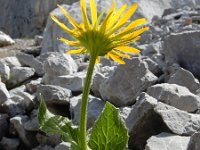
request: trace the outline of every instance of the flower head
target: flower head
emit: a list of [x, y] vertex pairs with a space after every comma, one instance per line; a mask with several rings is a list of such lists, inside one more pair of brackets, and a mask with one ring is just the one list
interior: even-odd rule
[[68, 14], [66, 10], [59, 5], [58, 6], [66, 17], [73, 27], [73, 29], [71, 29], [64, 24], [59, 21], [55, 16], [51, 15], [51, 17], [65, 32], [73, 37], [75, 41], [70, 41], [61, 37], [59, 40], [69, 45], [78, 48], [67, 52], [69, 54], [76, 54], [89, 53], [90, 57], [95, 57], [98, 63], [100, 56], [104, 56], [109, 59], [110, 58], [120, 64], [126, 63], [121, 58], [129, 58], [131, 54], [137, 54], [140, 52], [138, 49], [130, 47], [127, 45], [140, 39], [140, 35], [149, 29], [149, 27], [143, 25], [147, 22], [145, 18], [138, 19], [128, 24], [129, 20], [136, 10], [138, 6], [137, 4], [132, 5], [128, 10], [127, 8], [127, 4], [125, 4], [117, 11], [114, 1], [111, 7], [103, 21], [102, 18], [103, 14], [104, 16], [104, 12], [97, 16], [97, 10], [96, 5], [94, 0], [90, 0], [90, 5], [91, 19], [88, 19], [85, 0], [80, 0], [80, 3], [83, 21], [82, 23], [75, 22], [73, 18]]

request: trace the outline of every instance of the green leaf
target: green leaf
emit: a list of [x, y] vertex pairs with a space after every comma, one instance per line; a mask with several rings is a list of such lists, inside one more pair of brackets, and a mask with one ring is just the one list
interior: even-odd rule
[[118, 109], [108, 102], [107, 102], [103, 111], [93, 127], [88, 144], [91, 149], [94, 150], [121, 150], [125, 149], [128, 141], [128, 131], [126, 127], [125, 126], [124, 122], [119, 114]]
[[62, 116], [52, 114], [47, 108], [44, 100], [42, 96], [40, 96], [40, 101], [41, 99], [38, 115], [38, 120], [40, 125], [40, 129], [46, 133], [49, 134], [57, 134], [61, 135], [63, 141], [72, 143], [73, 147], [73, 150], [78, 150], [78, 128], [77, 126], [73, 126], [70, 120], [69, 119]]

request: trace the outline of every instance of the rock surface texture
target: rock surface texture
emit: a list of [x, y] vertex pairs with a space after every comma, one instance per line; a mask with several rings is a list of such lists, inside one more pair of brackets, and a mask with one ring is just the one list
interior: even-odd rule
[[[139, 7], [132, 19], [144, 17], [148, 18], [149, 31], [142, 35], [140, 40], [131, 45], [141, 50], [140, 54], [131, 56], [131, 59], [123, 59], [127, 64], [119, 65], [112, 61], [102, 57], [101, 62], [95, 66], [89, 98], [87, 127], [89, 133], [95, 121], [99, 116], [103, 109], [107, 100], [119, 109], [121, 117], [123, 118], [128, 129], [129, 136], [127, 149], [132, 150], [200, 150], [200, 64], [200, 0], [123, 0], [115, 0], [117, 8], [121, 7], [125, 2], [130, 7], [134, 2], [138, 3]], [[80, 115], [81, 98], [87, 70], [89, 59], [88, 55], [68, 55], [63, 53], [72, 48], [58, 41], [57, 38], [64, 37], [70, 40], [71, 38], [63, 31], [48, 17], [50, 12], [56, 16], [71, 28], [70, 24], [58, 8], [54, 9], [57, 3], [61, 4], [77, 22], [81, 23], [80, 4], [74, 0], [62, 0], [51, 1], [45, 0], [41, 1], [37, 0], [33, 1], [29, 0], [0, 0], [1, 9], [0, 10], [0, 30], [10, 35], [6, 35], [0, 32], [0, 150], [65, 150], [70, 149], [70, 143], [64, 143], [59, 135], [48, 135], [41, 131], [37, 117], [38, 109], [40, 102], [40, 95], [43, 96], [49, 110], [56, 115], [61, 115], [70, 119], [75, 124], [79, 124]], [[97, 9], [99, 13], [103, 10], [111, 7], [112, 1], [99, 0], [95, 0], [97, 4]], [[19, 39], [12, 39], [12, 38], [24, 37]], [[87, 6], [90, 0], [86, 0]]]

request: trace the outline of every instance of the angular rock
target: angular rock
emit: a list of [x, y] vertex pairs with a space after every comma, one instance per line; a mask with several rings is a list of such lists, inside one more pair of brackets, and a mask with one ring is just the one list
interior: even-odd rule
[[5, 84], [0, 81], [0, 105], [10, 98], [10, 95], [5, 85]]
[[161, 72], [161, 69], [157, 63], [150, 58], [148, 57], [143, 57], [143, 59], [148, 65], [149, 70], [154, 74], [157, 75], [161, 74], [162, 70]]
[[176, 84], [187, 87], [190, 91], [194, 93], [200, 88], [200, 84], [198, 80], [198, 79], [195, 78], [192, 73], [187, 70], [183, 69], [184, 68], [180, 68], [178, 69], [173, 73], [170, 75], [170, 79], [169, 77], [168, 83], [172, 84]]
[[142, 60], [140, 59], [142, 58], [136, 58], [136, 57], [131, 60], [127, 60], [125, 65], [120, 65], [117, 67], [115, 71], [108, 79], [101, 83], [99, 91], [101, 95], [102, 98], [109, 101], [115, 105], [118, 106], [124, 106], [129, 105], [134, 103], [137, 96], [148, 87], [154, 83], [156, 82], [157, 78], [153, 73], [149, 71], [147, 63]]
[[27, 54], [23, 53], [19, 53], [16, 55], [18, 59], [22, 65], [28, 66], [35, 69], [35, 72], [39, 75], [43, 75], [44, 73], [43, 65], [42, 62], [41, 62], [32, 55]]
[[200, 132], [196, 132], [198, 133], [194, 133], [191, 137], [188, 148], [187, 150], [199, 150], [200, 148], [200, 142], [199, 144], [200, 138]]
[[20, 143], [19, 139], [15, 138], [11, 138], [3, 137], [1, 141], [0, 142], [0, 147], [4, 148], [2, 149], [5, 150], [16, 150], [20, 144]]
[[21, 64], [17, 58], [18, 57], [13, 56], [11, 57], [6, 57], [1, 59], [0, 61], [4, 63], [11, 68], [16, 67], [21, 67]]
[[20, 85], [22, 86], [19, 86], [10, 90], [9, 91], [10, 95], [13, 96], [17, 94], [19, 92], [25, 92], [26, 90], [26, 86], [24, 85]]
[[166, 62], [169, 64], [177, 63], [181, 65], [180, 66], [190, 71], [196, 76], [199, 78], [199, 76], [200, 66], [198, 65], [200, 62], [199, 57], [200, 53], [199, 48], [200, 50], [200, 43], [197, 41], [200, 41], [200, 31], [196, 30], [192, 31], [187, 31], [180, 33], [173, 33], [167, 37], [165, 41], [164, 42], [164, 53], [166, 58]]
[[44, 27], [46, 23], [46, 20], [48, 16], [50, 11], [55, 8], [57, 3], [65, 3], [70, 4], [74, 2], [75, 1], [69, 0], [58, 1], [60, 0], [53, 1], [45, 0], [42, 1], [38, 0], [33, 1], [27, 0], [29, 1], [19, 1], [17, 6], [15, 2], [16, 1], [12, 1], [0, 2], [1, 8], [0, 12], [1, 16], [0, 21], [0, 28], [4, 29], [6, 33], [10, 33], [8, 34], [15, 38], [26, 37], [24, 38], [32, 37], [35, 35], [42, 34]]
[[6, 64], [1, 61], [0, 62], [0, 77], [3, 83], [4, 81], [4, 83], [9, 79], [10, 75], [10, 69]]
[[[98, 98], [94, 97], [90, 95], [89, 97], [88, 104], [88, 113], [86, 114], [88, 114], [87, 118], [88, 116], [87, 123], [87, 128], [93, 127], [91, 126], [95, 123], [94, 122], [98, 117], [102, 111], [104, 107], [105, 103], [105, 102]], [[72, 118], [73, 123], [77, 125], [79, 124], [80, 114], [80, 109], [81, 105], [82, 95], [78, 95], [80, 96], [72, 97], [70, 100], [70, 110]]]
[[50, 146], [46, 145], [40, 145], [36, 147], [31, 150], [54, 150], [54, 148]]
[[47, 84], [60, 86], [64, 88], [69, 89], [75, 92], [79, 92], [82, 91], [84, 83], [84, 81], [86, 77], [86, 72], [78, 72], [73, 74], [62, 76], [57, 76], [45, 75], [43, 78], [44, 83]]
[[191, 114], [184, 111], [180, 110], [176, 108], [163, 103], [159, 102], [155, 108], [154, 107], [155, 112], [161, 116], [163, 120], [166, 125], [171, 131], [172, 132], [179, 135], [191, 135], [198, 131], [200, 128], [200, 115], [198, 114]]
[[100, 69], [100, 70], [95, 73], [93, 79], [91, 87], [91, 89], [93, 92], [95, 96], [100, 97], [100, 91], [99, 93], [100, 85], [100, 84], [110, 76], [111, 76], [114, 71], [114, 69], [117, 67], [113, 67], [105, 66], [101, 68]]
[[39, 35], [37, 35], [34, 37], [36, 45], [39, 45], [40, 46], [42, 42], [43, 38], [43, 36]]
[[24, 128], [23, 124], [29, 119], [28, 116], [16, 116], [10, 119], [10, 123], [14, 126], [14, 128], [19, 136], [20, 140], [28, 147], [33, 147], [37, 145], [37, 142], [35, 137], [35, 133], [33, 132], [27, 132]]
[[39, 131], [39, 126], [40, 128], [39, 123], [37, 118], [38, 110], [37, 111], [36, 109], [32, 111], [30, 117], [30, 119], [26, 121], [23, 125], [25, 130], [28, 131]]
[[1, 114], [0, 112], [0, 140], [1, 140], [3, 136], [7, 134], [9, 129], [8, 116], [7, 114]]
[[162, 150], [160, 149], [165, 150], [189, 150], [187, 149], [188, 145], [189, 141], [190, 141], [190, 137], [185, 136], [181, 136], [169, 133], [163, 133], [165, 132], [161, 133], [155, 136], [153, 136], [147, 140], [147, 145], [145, 146], [145, 150]]
[[8, 84], [12, 85], [10, 86], [15, 86], [28, 79], [34, 75], [35, 74], [35, 70], [33, 68], [25, 67], [13, 67], [10, 72], [10, 80], [8, 80]]
[[26, 88], [28, 92], [32, 94], [36, 92], [39, 85], [41, 84], [42, 78], [39, 78], [35, 80], [32, 80], [28, 83], [26, 84]]
[[144, 149], [146, 142], [147, 139], [153, 135], [157, 134], [163, 131], [167, 131], [167, 129], [162, 120], [154, 111], [154, 108], [157, 104], [157, 100], [145, 93], [142, 93], [139, 98], [133, 106], [130, 113], [129, 114], [125, 121], [126, 123], [126, 125], [129, 131], [129, 140], [128, 145], [129, 143], [129, 148], [136, 149]]
[[0, 32], [0, 47], [11, 45], [15, 43], [16, 42], [12, 39], [11, 38], [9, 35], [7, 35], [1, 31]]
[[71, 144], [66, 142], [63, 142], [59, 144], [55, 147], [55, 150], [70, 150]]
[[71, 91], [67, 89], [63, 88], [59, 86], [49, 85], [39, 85], [37, 89], [37, 94], [39, 99], [39, 95], [41, 94], [45, 100], [46, 102], [46, 103], [54, 105], [52, 104], [69, 104], [69, 99], [72, 95]]
[[[19, 103], [12, 101], [14, 100], [9, 99], [3, 103], [0, 107], [1, 111], [8, 114], [10, 117], [13, 117], [17, 115], [24, 115], [26, 113], [24, 107]], [[20, 96], [19, 99], [21, 98]]]
[[36, 136], [37, 140], [40, 145], [49, 145], [53, 147], [54, 147], [60, 143], [62, 142], [61, 139], [62, 138], [58, 135], [53, 134], [55, 135], [46, 135], [43, 133], [38, 132]]
[[29, 94], [30, 93], [24, 92], [18, 91], [20, 92], [18, 92], [14, 95], [11, 97], [11, 100], [17, 104], [22, 110], [30, 112], [32, 109], [33, 111], [34, 105], [33, 101], [35, 97], [34, 96]]
[[160, 101], [167, 104], [182, 110], [189, 112], [193, 112], [200, 108], [200, 97], [197, 96], [192, 93], [185, 87], [174, 84], [163, 83], [161, 84], [157, 84], [152, 86], [147, 89], [147, 93], [151, 96]]
[[70, 55], [59, 53], [52, 53], [47, 59], [44, 63], [44, 68], [45, 74], [53, 76], [58, 76], [67, 75], [77, 72], [78, 67], [77, 66], [75, 62]]

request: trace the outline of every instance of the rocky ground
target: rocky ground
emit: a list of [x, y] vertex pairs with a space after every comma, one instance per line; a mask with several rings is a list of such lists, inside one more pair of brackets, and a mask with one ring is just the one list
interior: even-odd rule
[[[155, 14], [156, 8], [152, 12], [149, 23], [151, 30], [144, 34], [141, 40], [133, 45], [141, 50], [141, 55], [134, 56], [123, 65], [118, 65], [103, 58], [101, 60], [101, 64], [96, 65], [89, 101], [88, 116], [88, 128], [90, 128], [103, 109], [106, 99], [119, 108], [129, 130], [129, 139], [128, 148], [131, 150], [200, 150], [200, 64], [200, 7], [189, 1], [185, 0], [178, 4], [186, 6], [178, 9], [175, 1], [171, 3], [169, 9], [167, 4], [162, 6], [163, 10], [157, 10], [160, 14]], [[71, 119], [74, 124], [78, 124], [80, 115], [79, 110], [83, 85], [86, 74], [88, 62], [88, 56], [70, 56], [62, 53], [70, 48], [57, 41], [57, 36], [66, 36], [49, 18], [43, 35], [30, 39], [13, 39], [1, 32], [0, 33], [0, 72], [1, 76], [0, 89], [0, 150], [65, 150], [69, 148], [69, 144], [61, 142], [60, 137], [56, 135], [50, 136], [39, 130], [38, 122], [36, 117], [38, 109], [39, 99], [39, 92], [43, 95], [48, 107], [53, 113], [65, 116]], [[76, 20], [80, 20], [80, 16], [76, 12], [79, 8], [78, 2], [71, 5], [64, 5]], [[56, 8], [52, 13], [62, 20], [64, 20], [64, 16]], [[105, 3], [99, 0], [99, 2], [103, 8], [110, 3]], [[143, 16], [146, 12], [140, 9], [138, 15]], [[154, 6], [162, 2], [160, 1], [150, 5]], [[145, 6], [143, 0], [141, 0], [140, 4]], [[169, 1], [162, 1], [166, 3]]]

